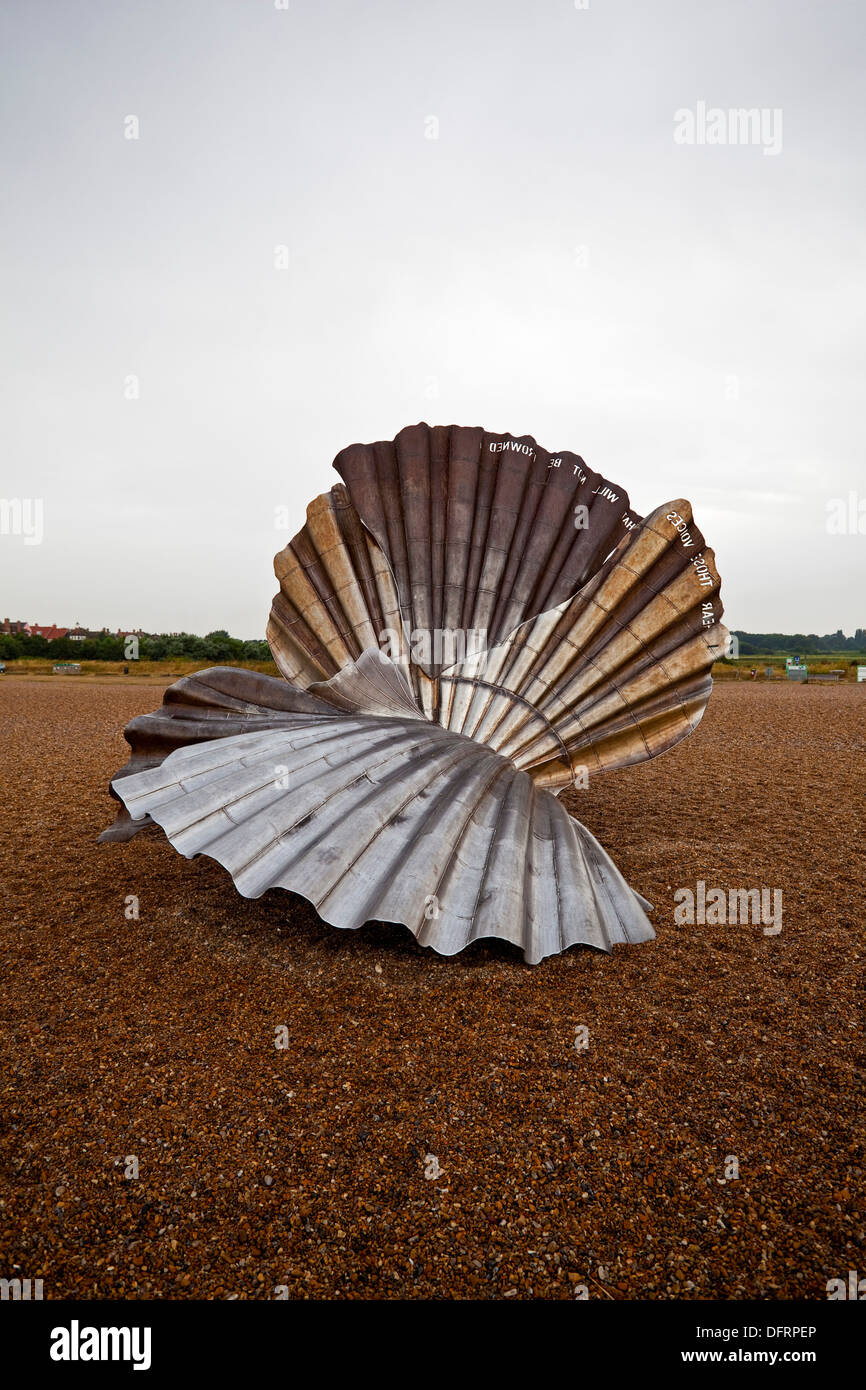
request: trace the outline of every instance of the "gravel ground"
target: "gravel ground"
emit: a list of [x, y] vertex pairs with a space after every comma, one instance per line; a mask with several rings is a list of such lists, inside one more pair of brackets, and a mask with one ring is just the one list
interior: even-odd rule
[[[107, 682], [0, 680], [3, 741], [1, 874], [0, 1276], [43, 1278], [45, 1298], [270, 1298], [279, 1285], [292, 1297], [574, 1298], [584, 1288], [595, 1298], [825, 1298], [826, 1280], [863, 1269], [863, 1167], [858, 985], [861, 981], [866, 686], [718, 685], [698, 733], [654, 763], [598, 779], [569, 806], [603, 842], [632, 885], [656, 904], [657, 941], [606, 955], [579, 948], [531, 969], [505, 943], [479, 944], [449, 961], [417, 947], [405, 929], [375, 924], [350, 934], [321, 925], [306, 902], [275, 890], [257, 903], [242, 900], [217, 864], [179, 858], [156, 829], [121, 847], [95, 843], [115, 811], [105, 785], [126, 757], [122, 724], [159, 703], [159, 688]], [[767, 937], [757, 925], [675, 925], [674, 891], [701, 878], [710, 886], [782, 888], [783, 932]], [[139, 920], [125, 919], [126, 896], [139, 897]], [[724, 1180], [727, 1155], [736, 1155], [740, 1178]], [[588, 1050], [575, 1048], [577, 1026], [589, 1028]], [[125, 1177], [127, 1155], [137, 1156], [139, 1177]]]

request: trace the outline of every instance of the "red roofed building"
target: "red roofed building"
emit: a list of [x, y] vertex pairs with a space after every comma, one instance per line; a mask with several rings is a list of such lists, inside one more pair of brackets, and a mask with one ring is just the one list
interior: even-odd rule
[[63, 628], [52, 625], [43, 625], [33, 624], [29, 626], [29, 634], [33, 636], [40, 636], [44, 638], [48, 641], [53, 641], [64, 637], [69, 633], [69, 628]]

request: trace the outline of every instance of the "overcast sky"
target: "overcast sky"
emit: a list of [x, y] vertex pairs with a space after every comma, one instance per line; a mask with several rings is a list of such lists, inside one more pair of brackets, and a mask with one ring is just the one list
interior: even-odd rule
[[[864, 4], [784, 0], [590, 0], [586, 10], [567, 0], [290, 0], [287, 12], [268, 0], [4, 0], [0, 23], [2, 179], [2, 397], [0, 497], [43, 499], [44, 541], [0, 534], [0, 616], [49, 623], [262, 635], [274, 588], [272, 556], [292, 534], [275, 530], [275, 508], [288, 507], [296, 530], [309, 500], [337, 481], [330, 462], [343, 445], [388, 437], [418, 420], [532, 434], [547, 449], [571, 449], [626, 490], [639, 513], [685, 495], [719, 560], [728, 625], [749, 630], [820, 631], [866, 626], [866, 535], [827, 533], [828, 502], [866, 497], [864, 71]], [[753, 143], [700, 144], [698, 108], [764, 108], [766, 137]], [[677, 143], [675, 112], [695, 112], [695, 143]]]

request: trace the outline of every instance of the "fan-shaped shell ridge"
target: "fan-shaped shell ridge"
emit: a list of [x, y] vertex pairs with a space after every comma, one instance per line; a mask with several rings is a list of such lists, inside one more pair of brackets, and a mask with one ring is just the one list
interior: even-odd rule
[[560, 788], [572, 782], [576, 765], [600, 772], [659, 755], [698, 725], [711, 690], [711, 667], [723, 652], [727, 633], [721, 622], [720, 582], [713, 552], [704, 546], [687, 502], [681, 500], [657, 509], [623, 541], [585, 587], [559, 607], [524, 623], [502, 642], [442, 673], [444, 725], [498, 748], [543, 785]]
[[[624, 489], [591, 470], [580, 457], [565, 450], [553, 456], [528, 435], [492, 434], [480, 428], [429, 426], [423, 423], [403, 429], [392, 442], [349, 446], [334, 461], [358, 514], [392, 564], [404, 623], [412, 633], [470, 632], [483, 634], [483, 645], [493, 644], [527, 618], [561, 602], [583, 584], [637, 521]], [[429, 677], [438, 673], [443, 664], [432, 656], [418, 663]]]

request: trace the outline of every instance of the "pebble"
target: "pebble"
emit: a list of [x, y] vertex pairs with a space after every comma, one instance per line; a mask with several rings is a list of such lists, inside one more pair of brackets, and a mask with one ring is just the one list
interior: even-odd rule
[[[863, 1266], [861, 1011], [865, 689], [719, 684], [697, 732], [659, 760], [595, 779], [566, 804], [602, 842], [632, 885], [655, 904], [656, 941], [604, 955], [580, 948], [530, 969], [507, 943], [483, 940], [453, 959], [420, 948], [404, 928], [373, 923], [352, 934], [324, 925], [305, 901], [280, 891], [247, 902], [213, 861], [180, 857], [154, 828], [124, 846], [95, 843], [115, 813], [106, 782], [126, 758], [118, 727], [160, 703], [160, 687], [106, 680], [31, 681], [0, 676], [3, 784], [0, 1091], [0, 1155], [6, 1172], [0, 1209], [1, 1274], [44, 1279], [45, 1297], [273, 1299], [285, 1288], [290, 1298], [572, 1298], [584, 1286], [593, 1298], [825, 1298], [826, 1280]], [[673, 892], [700, 879], [729, 888], [765, 885], [783, 889], [784, 931], [769, 939], [758, 926], [675, 925]], [[574, 1052], [575, 1027], [589, 1027], [589, 1050]], [[139, 897], [139, 919], [123, 915], [128, 894]], [[274, 1048], [277, 1027], [286, 1026], [290, 1046]], [[426, 1180], [432, 1153], [443, 1176]]]

